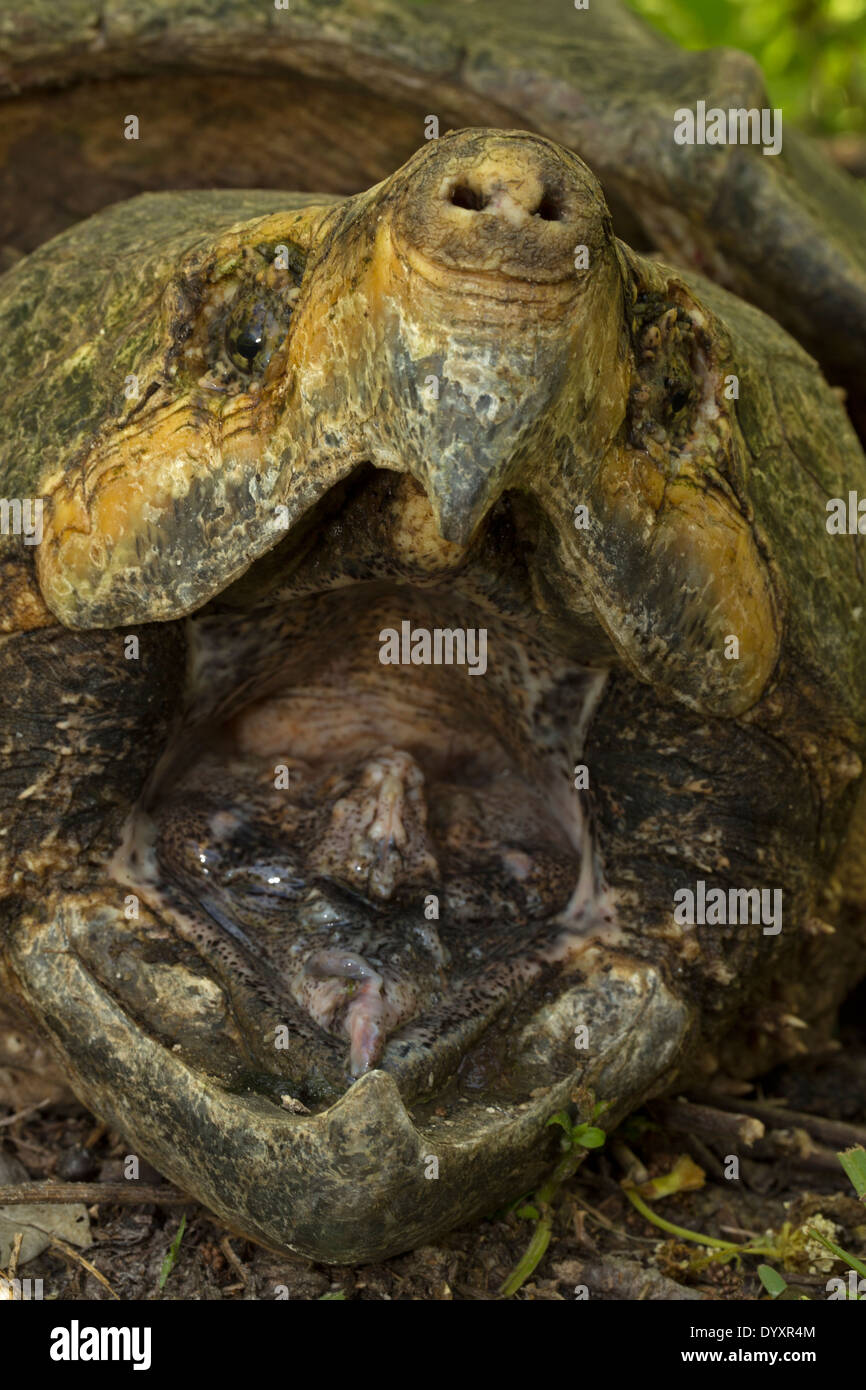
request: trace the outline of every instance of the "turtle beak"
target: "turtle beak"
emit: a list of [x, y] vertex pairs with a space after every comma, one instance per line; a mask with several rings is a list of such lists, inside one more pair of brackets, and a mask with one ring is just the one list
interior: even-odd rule
[[477, 468], [471, 469], [460, 487], [455, 487], [454, 473], [450, 468], [430, 470], [425, 481], [425, 489], [432, 506], [438, 532], [444, 541], [463, 547], [468, 545], [483, 519], [492, 508], [505, 486], [505, 479]]
[[592, 419], [599, 365], [616, 377], [618, 281], [609, 216], [596, 180], [579, 162], [535, 135], [467, 131], [433, 144], [411, 166], [396, 193], [390, 218], [376, 233], [380, 261], [386, 259], [391, 290], [389, 340], [398, 345], [389, 386], [414, 426], [405, 433], [410, 446], [402, 464], [425, 488], [443, 539], [465, 546], [503, 491], [538, 466], [548, 466], [553, 435], [579, 400], [587, 420]]
[[[754, 704], [777, 660], [780, 626], [774, 588], [746, 517], [698, 468], [700, 482], [655, 468], [647, 451], [632, 449], [628, 432], [630, 402], [645, 359], [632, 341], [634, 303], [640, 295], [687, 310], [690, 296], [665, 270], [655, 271], [616, 241], [600, 184], [577, 157], [537, 135], [468, 129], [431, 143], [388, 180], [351, 203], [327, 237], [325, 253], [312, 268], [308, 297], [292, 347], [295, 409], [287, 413], [295, 431], [285, 452], [293, 478], [313, 459], [317, 479], [330, 467], [365, 463], [412, 476], [426, 495], [441, 541], [466, 549], [504, 492], [528, 493], [552, 521], [577, 588], [588, 596], [599, 621], [627, 666], [697, 708], [739, 714]], [[694, 361], [712, 420], [719, 419], [718, 366], [705, 356]], [[748, 632], [743, 661], [724, 656], [725, 636]], [[674, 609], [668, 601], [673, 572], [690, 605]]]
[[[355, 419], [353, 450], [379, 467], [411, 473], [427, 494], [442, 539], [465, 546], [504, 490], [521, 482], [537, 468], [551, 469], [556, 436], [578, 441], [588, 457], [596, 456], [621, 420], [628, 389], [624, 377], [622, 282], [609, 215], [598, 181], [578, 158], [539, 136], [468, 129], [431, 143], [388, 180], [354, 203], [334, 230], [314, 271], [293, 339], [298, 388], [306, 407], [319, 398], [318, 431], [326, 418], [347, 437], [347, 415]], [[324, 390], [318, 366], [306, 372], [304, 358], [321, 363], [322, 325], [327, 323], [329, 376]]]

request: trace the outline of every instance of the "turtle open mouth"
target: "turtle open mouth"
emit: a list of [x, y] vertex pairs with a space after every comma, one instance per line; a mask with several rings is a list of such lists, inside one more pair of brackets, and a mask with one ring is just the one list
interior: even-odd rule
[[[526, 567], [514, 562], [520, 511], [530, 540], [531, 514], [506, 494], [471, 547], [417, 545], [436, 530], [420, 487], [404, 476], [362, 468], [246, 577], [188, 622], [189, 671], [181, 723], [133, 820], [114, 871], [213, 965], [229, 995], [259, 1086], [309, 1105], [333, 1101], [352, 1080], [375, 1066], [391, 1072], [407, 1101], [437, 1091], [447, 1082], [515, 1100], [542, 1080], [521, 1064], [513, 1041], [542, 1002], [553, 1000], [561, 971], [588, 935], [613, 923], [579, 764], [587, 724], [604, 686], [606, 642], [600, 629], [588, 658], [579, 659], [573, 631], [540, 611]], [[416, 542], [410, 559], [399, 547], [411, 525]], [[388, 515], [390, 543], [370, 530]], [[508, 530], [510, 564], [498, 560]]]
[[[27, 850], [26, 871], [54, 879], [17, 920], [9, 956], [28, 1003], [57, 1042], [80, 1094], [178, 1180], [256, 1237], [337, 1261], [402, 1250], [522, 1189], [542, 1170], [557, 1140], [547, 1122], [566, 1105], [591, 1114], [593, 1091], [615, 1124], [635, 1102], [687, 1074], [713, 1071], [735, 980], [743, 998], [767, 947], [759, 931], [688, 932], [672, 909], [691, 883], [784, 885], [786, 922], [806, 913], [818, 842], [810, 767], [779, 736], [791, 690], [774, 690], [787, 602], [748, 482], [754, 463], [724, 383], [736, 385], [734, 343], [721, 318], [677, 275], [617, 243], [598, 184], [577, 158], [535, 135], [465, 131], [441, 138], [382, 185], [339, 205], [250, 203], [247, 217], [209, 201], [211, 231], [192, 247], [186, 225], [161, 239], [139, 315], [111, 361], [134, 394], [64, 446], [76, 458], [53, 477], [36, 569], [54, 634], [26, 633], [29, 683], [64, 684], [34, 743], [49, 750], [67, 812], [45, 861]], [[43, 781], [30, 772], [19, 796], [38, 808]], [[537, 211], [558, 188], [558, 220]], [[821, 744], [808, 721], [802, 747]]]
[[[229, 1087], [324, 1114], [361, 1095], [375, 1074], [416, 1114], [420, 1104], [502, 1101], [515, 1113], [574, 1070], [576, 1037], [591, 1032], [594, 1073], [619, 1087], [617, 1064], [655, 1072], [662, 1065], [646, 1011], [665, 1012], [665, 1056], [675, 1056], [684, 1024], [654, 964], [652, 936], [670, 932], [671, 866], [630, 865], [635, 843], [659, 828], [626, 788], [617, 737], [651, 739], [689, 775], [684, 710], [735, 715], [755, 703], [779, 651], [776, 590], [740, 499], [742, 466], [734, 424], [721, 399], [723, 336], [682, 284], [628, 257], [589, 170], [539, 137], [468, 131], [420, 152], [385, 185], [338, 206], [291, 210], [242, 224], [185, 253], [180, 273], [159, 291], [160, 345], [140, 371], [138, 402], [88, 448], [81, 472], [60, 479], [39, 561], [41, 584], [69, 625], [115, 625], [144, 609], [152, 620], [185, 620], [189, 666], [173, 731], [132, 813], [112, 872], [147, 908], [124, 1005], [137, 1011], [160, 983], [157, 932], [189, 956], [145, 1015], [148, 1027]], [[603, 709], [608, 741], [584, 747]], [[726, 660], [728, 633], [740, 633], [742, 656]], [[478, 193], [478, 208], [451, 196], [463, 184]], [[600, 845], [592, 827], [597, 806], [606, 820]], [[559, 218], [538, 213], [555, 191]], [[641, 1033], [626, 1059], [620, 1039]]]

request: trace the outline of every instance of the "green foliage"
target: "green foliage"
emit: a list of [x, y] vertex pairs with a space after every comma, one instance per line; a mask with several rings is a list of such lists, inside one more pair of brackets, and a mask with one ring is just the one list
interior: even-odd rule
[[815, 134], [829, 135], [844, 132], [866, 132], [866, 0], [629, 0], [633, 8], [657, 28], [686, 48], [736, 47], [752, 54], [763, 68], [772, 105], [783, 108], [784, 117]]
[[186, 1225], [186, 1213], [184, 1212], [178, 1229], [175, 1236], [163, 1261], [157, 1287], [162, 1291], [177, 1260]]
[[763, 1286], [769, 1295], [774, 1298], [785, 1292], [788, 1287], [787, 1282], [779, 1273], [766, 1264], [760, 1264], [756, 1270]]
[[866, 1203], [866, 1150], [860, 1145], [856, 1145], [837, 1155], [860, 1200]]
[[[563, 1132], [560, 1141], [560, 1159], [547, 1181], [533, 1194], [531, 1200], [519, 1199], [513, 1208], [519, 1218], [536, 1222], [527, 1250], [501, 1288], [503, 1297], [510, 1297], [517, 1293], [534, 1271], [546, 1252], [552, 1232], [554, 1200], [563, 1184], [572, 1176], [588, 1151], [603, 1146], [606, 1139], [605, 1132], [590, 1122], [573, 1123], [567, 1109], [552, 1114], [547, 1122], [547, 1126], [558, 1126]], [[594, 1122], [608, 1107], [608, 1102], [596, 1102], [587, 1094], [586, 1098], [591, 1104], [590, 1119]]]
[[[840, 1247], [815, 1227], [794, 1227], [786, 1221], [778, 1232], [767, 1231], [762, 1239], [739, 1245], [702, 1234], [673, 1224], [663, 1219], [647, 1205], [632, 1182], [623, 1181], [623, 1190], [636, 1209], [652, 1224], [681, 1240], [699, 1243], [705, 1247], [706, 1254], [689, 1262], [692, 1272], [699, 1272], [712, 1263], [726, 1263], [733, 1259], [739, 1264], [741, 1255], [765, 1255], [780, 1260], [783, 1264], [800, 1262], [807, 1251], [807, 1242], [818, 1242], [834, 1256], [860, 1275], [866, 1278], [866, 1264]], [[756, 1270], [761, 1283], [771, 1298], [782, 1300], [808, 1300], [808, 1296], [796, 1292], [773, 1266], [761, 1263]], [[862, 1200], [866, 1191], [866, 1151], [859, 1145], [836, 1155]], [[677, 1187], [662, 1183], [663, 1195], [669, 1195]], [[847, 1296], [862, 1301], [857, 1294]], [[652, 1184], [643, 1184], [643, 1192]]]
[[[604, 1131], [588, 1123], [573, 1125], [567, 1112], [561, 1111], [548, 1118], [547, 1126], [556, 1125], [562, 1128], [570, 1146], [577, 1146], [587, 1149], [597, 1148], [603, 1146], [606, 1136]], [[603, 1107], [596, 1106], [595, 1110], [598, 1114]]]
[[866, 1277], [866, 1264], [840, 1247], [817, 1230], [810, 1233], [837, 1258], [841, 1260], [862, 1277]]

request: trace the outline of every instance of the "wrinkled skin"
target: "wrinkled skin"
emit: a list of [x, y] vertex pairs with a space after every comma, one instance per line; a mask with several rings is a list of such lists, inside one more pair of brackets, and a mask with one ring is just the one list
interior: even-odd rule
[[[77, 1093], [165, 1172], [250, 1236], [327, 1260], [370, 1260], [407, 1248], [526, 1189], [551, 1158], [549, 1115], [596, 1092], [614, 1123], [645, 1096], [723, 1070], [753, 1072], [817, 1039], [864, 963], [861, 782], [866, 682], [856, 624], [865, 586], [855, 539], [827, 534], [825, 500], [866, 486], [866, 463], [841, 407], [809, 357], [768, 318], [710, 284], [643, 258], [616, 239], [598, 180], [574, 154], [536, 135], [467, 130], [432, 143], [371, 191], [337, 203], [267, 193], [151, 196], [106, 211], [32, 255], [5, 278], [0, 315], [6, 345], [3, 495], [47, 498], [42, 544], [4, 539], [2, 873], [5, 981], [58, 1050]], [[673, 895], [700, 879], [715, 887], [782, 890], [783, 928], [678, 924]], [[487, 667], [382, 664], [381, 632], [412, 626], [487, 631]]]

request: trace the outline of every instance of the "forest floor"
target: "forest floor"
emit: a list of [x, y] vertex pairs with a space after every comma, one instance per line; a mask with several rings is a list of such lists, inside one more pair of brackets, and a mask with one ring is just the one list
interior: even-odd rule
[[[574, 1300], [586, 1289], [593, 1298], [757, 1299], [766, 1296], [756, 1271], [763, 1263], [783, 1274], [791, 1296], [828, 1297], [827, 1280], [848, 1270], [807, 1233], [816, 1225], [842, 1248], [862, 1258], [866, 1249], [866, 1213], [834, 1156], [837, 1150], [866, 1139], [866, 997], [861, 989], [843, 1016], [838, 1050], [779, 1069], [753, 1086], [731, 1092], [651, 1105], [630, 1118], [555, 1194], [550, 1247], [514, 1297], [525, 1300]], [[496, 1299], [534, 1235], [534, 1220], [511, 1209], [407, 1254], [371, 1266], [335, 1267], [275, 1254], [231, 1233], [203, 1208], [165, 1184], [165, 1196], [152, 1190], [162, 1177], [142, 1163], [138, 1180], [148, 1190], [119, 1203], [112, 1193], [123, 1180], [124, 1143], [79, 1105], [50, 1103], [14, 1119], [0, 1107], [0, 1154], [19, 1160], [30, 1179], [79, 1184], [85, 1205], [77, 1207], [83, 1243], [71, 1244], [67, 1226], [58, 1228], [53, 1243], [17, 1269], [18, 1278], [42, 1279], [45, 1299], [197, 1300], [294, 1299], [441, 1300]], [[737, 1255], [700, 1244], [660, 1229], [634, 1207], [621, 1182], [630, 1175], [638, 1184], [670, 1173], [678, 1163], [696, 1185], [647, 1204], [652, 1212], [677, 1227], [732, 1244], [757, 1244], [770, 1253]], [[738, 1176], [724, 1176], [731, 1152], [740, 1154]]]

